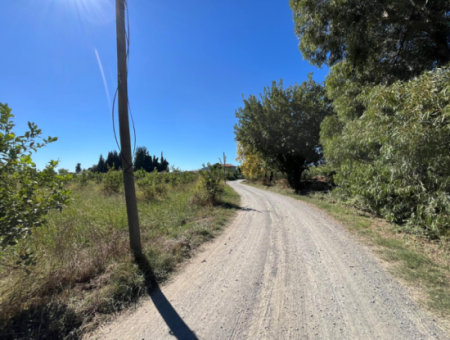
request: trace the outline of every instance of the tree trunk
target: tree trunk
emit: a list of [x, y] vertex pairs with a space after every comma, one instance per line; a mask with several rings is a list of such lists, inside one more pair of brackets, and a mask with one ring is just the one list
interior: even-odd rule
[[293, 168], [287, 175], [287, 179], [291, 188], [295, 190], [295, 193], [299, 193], [299, 192], [301, 188], [301, 176], [304, 170], [305, 169], [299, 168]]
[[441, 36], [436, 38], [435, 40], [437, 49], [436, 51], [441, 65], [443, 65], [447, 64], [450, 60], [450, 49], [445, 36]]
[[271, 171], [269, 180], [270, 184], [273, 180], [273, 171]]

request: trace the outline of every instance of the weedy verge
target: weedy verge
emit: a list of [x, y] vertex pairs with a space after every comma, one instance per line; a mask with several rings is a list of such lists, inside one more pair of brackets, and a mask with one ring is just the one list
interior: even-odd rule
[[[135, 303], [148, 292], [148, 281], [146, 275], [130, 255], [126, 211], [123, 195], [110, 191], [105, 196], [104, 183], [89, 182], [84, 184], [72, 183], [73, 201], [62, 213], [50, 212], [47, 227], [38, 229], [13, 252], [19, 252], [26, 249], [32, 252], [37, 260], [35, 265], [24, 267], [16, 263], [17, 253], [5, 253], [0, 264], [0, 339], [77, 339], [117, 312]], [[138, 191], [138, 202], [143, 250], [145, 256], [152, 271], [152, 281], [162, 283], [172, 274], [185, 259], [190, 257], [201, 244], [215, 237], [234, 214], [239, 202], [239, 195], [227, 185], [217, 205], [193, 204], [192, 198], [198, 189], [196, 181], [188, 183], [175, 185], [167, 184], [167, 190], [161, 198], [149, 200], [142, 190]]]

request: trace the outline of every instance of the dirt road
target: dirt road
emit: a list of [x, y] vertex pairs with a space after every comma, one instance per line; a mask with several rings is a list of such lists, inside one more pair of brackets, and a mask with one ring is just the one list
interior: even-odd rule
[[409, 298], [405, 290], [382, 269], [375, 258], [337, 223], [318, 210], [292, 199], [234, 182], [230, 185], [242, 196], [241, 209], [233, 222], [222, 235], [195, 257], [173, 281], [154, 293], [152, 299], [145, 302], [135, 312], [122, 316], [112, 324], [104, 326], [93, 338], [106, 339], [200, 339], [204, 340], [225, 339], [450, 339], [436, 323]]

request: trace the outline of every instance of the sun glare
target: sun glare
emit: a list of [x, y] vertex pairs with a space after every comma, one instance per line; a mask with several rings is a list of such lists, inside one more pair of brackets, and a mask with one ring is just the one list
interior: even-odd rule
[[114, 0], [65, 0], [66, 5], [69, 6], [79, 14], [81, 19], [89, 21], [90, 23], [102, 25], [107, 24], [114, 20]]

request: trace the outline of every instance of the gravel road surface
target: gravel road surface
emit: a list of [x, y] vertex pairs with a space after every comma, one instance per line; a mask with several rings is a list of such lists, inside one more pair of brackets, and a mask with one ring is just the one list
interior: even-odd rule
[[340, 225], [318, 209], [290, 198], [251, 187], [238, 182], [231, 182], [231, 186], [241, 195], [241, 209], [235, 219], [220, 237], [208, 245], [168, 284], [154, 292], [151, 297], [135, 310], [124, 314], [112, 323], [104, 326], [88, 338], [149, 340], [158, 339], [385, 339], [450, 339], [436, 321], [414, 303], [406, 291], [388, 274], [365, 246], [361, 245]]

